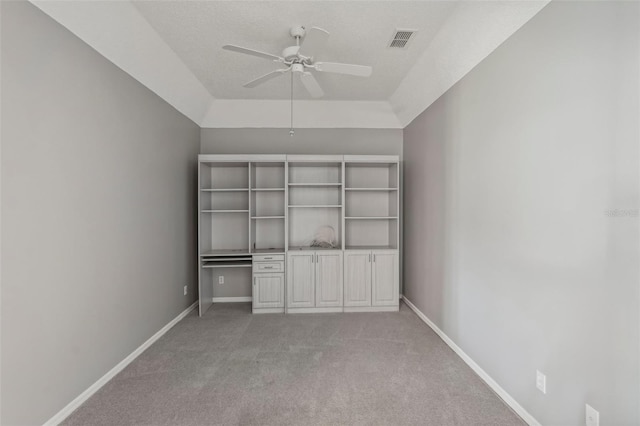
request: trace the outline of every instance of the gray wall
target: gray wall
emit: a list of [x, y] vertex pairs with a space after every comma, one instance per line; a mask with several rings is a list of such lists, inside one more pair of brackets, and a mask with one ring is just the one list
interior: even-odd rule
[[[397, 129], [296, 129], [293, 137], [289, 137], [289, 129], [257, 129], [251, 128], [225, 129], [202, 128], [201, 133], [201, 154], [284, 154], [317, 155], [398, 155], [402, 161], [403, 139], [403, 130]], [[218, 275], [225, 275], [225, 285], [214, 284], [214, 297], [232, 297], [251, 296], [251, 276], [243, 271], [215, 271], [213, 282], [218, 283]]]
[[399, 129], [296, 129], [293, 137], [289, 137], [289, 129], [220, 129], [204, 128], [201, 132], [201, 154], [259, 154], [352, 155], [362, 154], [377, 155], [397, 155], [402, 158], [402, 145], [403, 131]]
[[[552, 2], [404, 130], [405, 184], [405, 295], [542, 424], [584, 425], [585, 402], [600, 410], [601, 425], [639, 425], [639, 279], [638, 266], [639, 148], [639, 4], [635, 2]], [[543, 395], [535, 387], [536, 368], [547, 375], [547, 395]]]
[[[1, 161], [2, 230], [2, 416], [0, 424], [42, 424], [195, 301], [195, 207], [196, 183], [195, 162], [199, 147], [200, 128], [27, 2], [1, 2], [2, 12], [2, 157]], [[184, 284], [189, 284], [189, 296], [183, 296]]]

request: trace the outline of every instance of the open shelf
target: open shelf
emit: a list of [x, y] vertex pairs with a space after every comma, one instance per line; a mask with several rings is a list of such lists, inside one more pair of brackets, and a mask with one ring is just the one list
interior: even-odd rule
[[342, 162], [290, 162], [288, 167], [289, 173], [289, 186], [342, 186]]
[[284, 191], [285, 183], [285, 163], [281, 161], [275, 162], [257, 162], [251, 163], [251, 187], [252, 191]]
[[247, 188], [228, 188], [222, 189], [208, 188], [204, 188], [200, 191], [207, 192], [244, 192], [250, 190]]
[[391, 189], [396, 190], [399, 184], [398, 180], [398, 163], [390, 163], [346, 162], [345, 165], [345, 186], [347, 189], [351, 188], [359, 190], [386, 190]]
[[398, 191], [349, 191], [345, 193], [345, 215], [347, 218], [374, 217], [398, 217]]
[[284, 162], [262, 162], [251, 164], [251, 190], [250, 201], [251, 219], [249, 224], [250, 230], [250, 245], [252, 253], [284, 252], [285, 241], [286, 191], [286, 168]]
[[250, 211], [248, 210], [203, 210], [200, 212], [205, 213], [247, 213]]
[[[206, 256], [212, 256], [226, 254], [249, 253], [249, 229], [248, 225], [249, 205], [249, 194], [248, 190], [249, 176], [249, 168], [248, 163], [222, 163], [200, 163], [200, 178], [202, 187], [214, 189], [213, 191], [201, 191], [199, 197], [199, 244], [201, 255]], [[237, 190], [246, 187], [242, 192]]]
[[342, 186], [342, 183], [289, 183], [289, 186], [300, 187], [338, 187]]
[[324, 186], [312, 185], [310, 186], [294, 186], [289, 188], [288, 195], [288, 203], [290, 207], [299, 206], [342, 206], [342, 191], [340, 186]]
[[345, 191], [378, 191], [382, 192], [387, 191], [396, 191], [399, 189], [395, 188], [345, 188]]
[[398, 219], [398, 217], [396, 216], [360, 216], [358, 217], [345, 217], [346, 220], [391, 220]]
[[380, 218], [376, 217], [362, 217], [364, 218], [350, 219], [345, 221], [345, 246], [353, 249], [370, 247], [394, 249], [398, 248], [398, 220], [385, 217]]
[[249, 190], [249, 164], [246, 162], [209, 162], [207, 163], [201, 163], [200, 172], [200, 186], [203, 191], [232, 191]]
[[340, 205], [289, 205], [289, 208], [342, 208], [342, 206]]
[[399, 241], [399, 171], [397, 162], [345, 162], [345, 249], [397, 249]]

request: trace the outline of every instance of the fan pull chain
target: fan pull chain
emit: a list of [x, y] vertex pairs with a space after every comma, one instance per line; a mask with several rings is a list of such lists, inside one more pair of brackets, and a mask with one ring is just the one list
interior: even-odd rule
[[292, 138], [294, 136], [293, 121], [293, 76], [294, 72], [291, 72], [291, 93], [290, 108], [290, 112], [291, 122], [289, 134]]

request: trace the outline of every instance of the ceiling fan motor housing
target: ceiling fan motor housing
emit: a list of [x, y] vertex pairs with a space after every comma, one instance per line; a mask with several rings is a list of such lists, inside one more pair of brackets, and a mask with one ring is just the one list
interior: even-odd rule
[[300, 47], [298, 46], [292, 46], [285, 48], [282, 53], [282, 55], [286, 61], [291, 62], [289, 61], [294, 61], [298, 59], [298, 54]]

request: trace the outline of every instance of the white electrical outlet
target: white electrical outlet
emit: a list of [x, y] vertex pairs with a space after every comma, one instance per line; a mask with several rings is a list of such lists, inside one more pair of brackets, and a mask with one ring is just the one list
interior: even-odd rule
[[546, 375], [545, 375], [538, 370], [536, 370], [536, 387], [544, 394], [546, 394]]
[[218, 283], [220, 284], [224, 284], [224, 276], [220, 275], [222, 276], [219, 276]]
[[185, 284], [184, 289], [184, 294], [186, 297], [188, 290], [188, 288]]
[[599, 426], [599, 412], [597, 411], [592, 407], [588, 404], [586, 404], [586, 426]]

